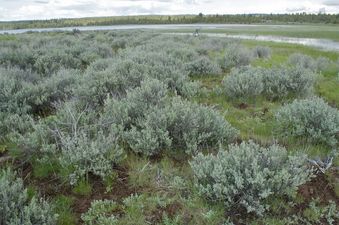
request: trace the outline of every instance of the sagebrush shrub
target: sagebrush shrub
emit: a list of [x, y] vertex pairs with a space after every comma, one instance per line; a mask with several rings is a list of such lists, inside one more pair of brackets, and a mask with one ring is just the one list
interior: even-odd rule
[[111, 122], [122, 131], [124, 139], [134, 151], [149, 155], [159, 154], [161, 150], [181, 149], [187, 153], [193, 153], [203, 147], [214, 147], [221, 143], [227, 143], [233, 140], [238, 132], [226, 122], [223, 117], [214, 110], [209, 108], [185, 101], [180, 98], [172, 98], [172, 101], [167, 95], [167, 91], [166, 86], [159, 81], [155, 80], [149, 80], [142, 83], [141, 87], [128, 92], [126, 98], [119, 100], [107, 100], [101, 123], [106, 124]]
[[287, 137], [295, 137], [304, 139], [308, 140], [312, 142], [321, 142], [329, 144], [334, 146], [338, 143], [339, 121], [339, 110], [330, 106], [322, 99], [317, 97], [307, 99], [301, 100], [296, 100], [291, 103], [286, 105], [281, 108], [276, 112], [275, 116], [277, 123], [277, 131], [279, 135]]
[[308, 208], [306, 208], [303, 212], [303, 217], [297, 217], [295, 222], [301, 224], [299, 223], [314, 224], [324, 224], [335, 225], [339, 219], [339, 214], [337, 208], [337, 206], [335, 202], [331, 200], [325, 205], [322, 205], [325, 203], [320, 203], [320, 199], [313, 199], [309, 204]]
[[318, 57], [317, 59], [313, 59], [312, 57], [298, 53], [293, 53], [295, 54], [290, 55], [288, 59], [288, 63], [294, 66], [300, 67], [311, 70], [311, 71], [316, 72], [320, 72], [325, 70], [330, 64], [331, 63], [329, 59], [324, 57]]
[[299, 66], [294, 68], [290, 68], [278, 67], [264, 70], [263, 75], [263, 85], [264, 83], [263, 94], [268, 98], [273, 99], [277, 99], [287, 97], [290, 95], [302, 96], [306, 96], [312, 92], [315, 80], [315, 76], [312, 71]]
[[28, 225], [32, 224], [37, 225], [57, 224], [57, 215], [53, 211], [52, 207], [45, 200], [34, 197], [30, 199], [27, 193], [27, 189], [24, 188], [23, 181], [21, 178], [16, 178], [15, 173], [8, 169], [0, 170], [0, 224], [9, 225]]
[[256, 46], [253, 51], [254, 52], [254, 56], [258, 58], [262, 58], [267, 59], [265, 58], [270, 58], [271, 54], [271, 49], [269, 47], [263, 46]]
[[137, 47], [138, 50], [144, 50], [140, 52], [160, 52], [164, 53], [167, 57], [170, 57], [174, 59], [179, 63], [186, 63], [192, 61], [197, 58], [199, 57], [199, 55], [195, 48], [191, 45], [193, 45], [190, 40], [191, 37], [177, 36], [173, 36], [161, 35], [157, 37], [156, 37], [151, 40], [148, 41], [147, 44], [143, 45]]
[[277, 67], [269, 69], [249, 67], [244, 67], [232, 70], [230, 74], [223, 79], [223, 89], [227, 96], [234, 99], [239, 98], [243, 99], [250, 98], [262, 95], [270, 99], [280, 99], [286, 97], [295, 95], [298, 96], [307, 96], [312, 92], [315, 80], [315, 76], [313, 72], [307, 69], [297, 66], [299, 67], [291, 68]]
[[96, 71], [92, 69], [85, 73], [81, 81], [81, 85], [75, 91], [76, 96], [84, 102], [89, 103], [95, 106], [103, 105], [107, 97], [117, 97], [117, 98], [125, 96], [128, 89], [131, 89], [139, 86], [141, 81], [145, 78], [145, 66], [136, 64], [129, 60], [116, 60], [115, 62], [103, 70]]
[[237, 69], [233, 69], [230, 74], [223, 79], [222, 83], [223, 89], [227, 96], [234, 99], [239, 98], [244, 99], [259, 96], [262, 92], [264, 87], [263, 82], [263, 70], [259, 68], [249, 67], [244, 67]]
[[294, 66], [302, 67], [308, 69], [313, 70], [311, 71], [316, 71], [317, 67], [315, 62], [312, 57], [298, 53], [293, 53], [295, 54], [290, 55], [288, 59], [288, 63]]
[[91, 65], [87, 67], [86, 72], [88, 73], [92, 73], [92, 74], [96, 72], [103, 71], [109, 67], [115, 64], [117, 60], [117, 58], [105, 58], [103, 59], [99, 59], [90, 64]]
[[13, 66], [18, 67], [23, 70], [29, 70], [33, 68], [36, 58], [35, 54], [31, 50], [29, 45], [28, 47], [26, 42], [21, 42], [21, 45], [20, 45], [16, 43], [12, 46], [1, 46], [0, 57], [0, 64], [4, 66], [4, 67], [8, 67]]
[[12, 132], [18, 132], [23, 133], [29, 127], [28, 123], [30, 115], [33, 116], [46, 116], [50, 114], [54, 111], [54, 103], [57, 102], [69, 99], [73, 96], [73, 91], [77, 84], [77, 80], [79, 79], [79, 72], [74, 70], [62, 70], [50, 77], [41, 79], [35, 74], [29, 71], [23, 71], [16, 68], [9, 68], [5, 69], [1, 68], [0, 71], [0, 117], [2, 122], [0, 124], [0, 135], [3, 137], [7, 136]]
[[29, 106], [26, 103], [24, 98], [30, 97], [28, 96], [24, 96], [23, 91], [24, 87], [26, 83], [23, 79], [25, 77], [30, 73], [15, 68], [11, 69], [0, 68], [0, 112], [8, 112], [21, 114], [26, 112], [29, 110]]
[[171, 122], [167, 128], [171, 138], [173, 147], [177, 149], [184, 148], [186, 153], [195, 153], [203, 148], [216, 148], [220, 144], [226, 144], [231, 142], [236, 138], [238, 131], [229, 124], [219, 112], [209, 107], [199, 105], [195, 103], [191, 103], [187, 101], [174, 98], [171, 103], [164, 108]]
[[201, 149], [216, 148], [219, 144], [223, 144], [232, 142], [238, 133], [222, 116], [213, 109], [185, 101], [175, 97], [171, 102], [167, 103], [165, 107], [156, 109], [149, 113], [135, 126], [127, 133], [126, 137], [128, 142], [133, 150], [149, 155], [158, 154], [162, 149], [171, 150], [181, 150], [188, 154], [194, 154]]
[[113, 201], [109, 200], [94, 200], [91, 204], [91, 205], [87, 212], [82, 214], [81, 218], [86, 225], [112, 225], [117, 224], [118, 220], [114, 215], [114, 211], [118, 209], [118, 205]]
[[67, 168], [71, 168], [73, 172], [70, 176], [70, 183], [75, 184], [79, 180], [87, 176], [89, 172], [101, 177], [103, 179], [108, 177], [112, 169], [113, 165], [115, 165], [123, 159], [123, 150], [116, 144], [116, 137], [112, 133], [107, 135], [102, 131], [100, 129], [94, 137], [83, 131], [79, 132], [77, 136], [66, 134], [59, 134], [61, 148], [60, 146], [61, 153], [59, 159], [60, 164]]
[[186, 65], [186, 70], [190, 71], [189, 72], [189, 75], [216, 75], [221, 73], [221, 69], [220, 69], [219, 65], [211, 61], [209, 58], [205, 57], [200, 57], [191, 62]]
[[195, 178], [195, 184], [201, 196], [213, 202], [223, 202], [228, 209], [239, 206], [243, 207], [249, 212], [254, 212], [259, 215], [263, 215], [263, 212], [269, 208], [265, 200], [272, 196], [277, 196], [290, 195], [294, 194], [298, 186], [306, 182], [310, 174], [305, 163], [305, 156], [289, 156], [285, 148], [275, 145], [270, 146], [266, 148], [258, 145], [251, 141], [244, 142], [239, 145], [230, 145], [228, 151], [220, 150], [217, 155], [202, 155], [201, 153], [190, 162]]
[[330, 66], [331, 62], [328, 58], [324, 57], [318, 57], [316, 60], [317, 68], [317, 72], [325, 71], [326, 69]]
[[20, 96], [24, 99], [25, 103], [29, 105], [30, 109], [29, 113], [35, 115], [47, 115], [54, 111], [54, 104], [61, 101], [64, 101], [72, 97], [74, 89], [77, 87], [78, 81], [81, 77], [79, 71], [73, 70], [68, 70], [60, 69], [56, 74], [41, 81], [36, 83], [29, 83], [24, 85], [23, 96]]
[[253, 59], [253, 55], [251, 51], [248, 49], [238, 44], [234, 44], [229, 46], [228, 46], [225, 51], [226, 51], [225, 55], [223, 57], [220, 62], [220, 64], [223, 69], [230, 69], [233, 67], [237, 67], [246, 66], [250, 64]]
[[136, 49], [135, 48], [127, 49], [122, 53], [120, 58], [116, 58], [115, 61], [111, 60], [101, 60], [89, 67], [83, 78], [80, 86], [75, 92], [77, 96], [85, 102], [88, 102], [94, 105], [102, 105], [107, 97], [116, 98], [120, 98], [125, 96], [127, 90], [139, 87], [142, 81], [146, 79], [157, 79], [166, 84], [168, 89], [174, 91], [178, 94], [186, 96], [192, 96], [197, 90], [197, 83], [190, 81], [188, 74], [183, 63], [179, 59], [164, 53], [165, 50], [154, 52], [145, 51], [145, 45], [144, 48]]
[[58, 109], [56, 115], [48, 117], [38, 122], [33, 121], [31, 130], [22, 135], [17, 133], [12, 139], [28, 156], [36, 155], [40, 154], [40, 158], [44, 160], [51, 160], [56, 161], [66, 169], [68, 169], [70, 182], [72, 185], [82, 178], [87, 177], [88, 173], [92, 173], [104, 179], [109, 175], [113, 165], [119, 163], [123, 158], [123, 151], [119, 146], [117, 142], [117, 136], [114, 130], [103, 130], [102, 124], [97, 120], [97, 114], [85, 106], [80, 106], [75, 102], [71, 101], [57, 106]]
[[2, 121], [0, 125], [0, 140], [3, 141], [10, 139], [13, 134], [14, 136], [14, 133], [18, 133], [23, 134], [31, 130], [31, 116], [27, 114], [15, 114], [8, 112], [0, 112], [0, 121]]
[[138, 120], [146, 115], [152, 110], [157, 107], [164, 104], [165, 98], [168, 92], [165, 84], [159, 81], [154, 79], [150, 79], [142, 82], [140, 87], [127, 91], [126, 97], [122, 99], [114, 99], [110, 98], [106, 100], [105, 104], [104, 111], [101, 116], [101, 123], [105, 126], [109, 125], [114, 124], [124, 130], [130, 129], [132, 125], [135, 125]]
[[204, 38], [200, 38], [198, 42], [196, 47], [199, 54], [206, 55], [211, 51], [221, 51], [227, 47], [232, 41], [227, 39], [219, 38], [208, 37]]
[[[191, 59], [191, 55], [179, 57], [172, 53], [166, 53], [166, 50], [160, 49], [155, 52], [148, 50], [145, 53], [145, 49], [142, 47], [126, 51], [126, 56], [134, 62], [134, 63], [146, 66], [147, 68], [145, 73], [148, 78], [157, 79], [163, 82], [167, 85], [168, 89], [177, 92], [177, 94], [184, 96], [190, 96], [196, 92], [196, 83], [189, 80], [188, 72], [185, 68], [185, 63], [191, 62], [194, 58]], [[147, 49], [147, 45], [145, 48]], [[182, 60], [179, 58], [183, 58]]]
[[43, 77], [48, 77], [62, 68], [71, 69], [84, 69], [94, 61], [97, 59], [102, 58], [112, 57], [113, 52], [108, 40], [104, 43], [96, 40], [93, 38], [89, 38], [90, 34], [82, 35], [79, 37], [68, 35], [61, 33], [52, 36], [46, 35], [47, 36], [33, 35], [23, 35], [16, 41], [10, 45], [10, 42], [6, 43], [1, 47], [0, 54], [0, 64], [7, 66], [17, 66], [22, 69], [36, 72]]
[[[140, 127], [146, 117], [159, 107], [163, 107], [167, 93], [166, 85], [157, 80], [147, 80], [142, 83], [141, 87], [135, 89], [128, 92], [125, 98], [120, 100], [110, 99], [107, 100], [105, 106], [103, 115], [101, 117], [102, 123], [106, 126], [111, 124], [121, 132], [121, 136], [130, 144], [135, 151], [142, 152], [149, 155], [153, 154], [153, 148], [157, 149], [159, 143], [154, 143], [150, 139], [143, 143], [142, 147], [140, 143], [142, 138], [139, 133], [136, 133], [136, 129]], [[134, 137], [138, 139], [134, 141]], [[160, 117], [163, 115], [157, 115]], [[159, 131], [157, 135], [160, 135]]]
[[30, 112], [31, 108], [27, 102], [27, 98], [31, 96], [25, 94], [31, 92], [25, 88], [27, 82], [23, 79], [30, 79], [34, 80], [35, 78], [28, 72], [23, 71], [15, 68], [9, 69], [0, 68], [0, 133], [0, 140], [6, 138], [13, 131], [17, 131], [24, 132], [27, 128], [27, 123], [28, 113]]
[[73, 102], [62, 104], [56, 116], [48, 124], [52, 137], [56, 142], [59, 154], [58, 159], [61, 165], [72, 168], [71, 181], [73, 183], [86, 175], [90, 172], [103, 178], [109, 175], [113, 165], [119, 163], [123, 158], [123, 151], [118, 145], [117, 140], [117, 136], [114, 130], [104, 131], [100, 123], [97, 119], [97, 114], [90, 109], [85, 107], [78, 106]]

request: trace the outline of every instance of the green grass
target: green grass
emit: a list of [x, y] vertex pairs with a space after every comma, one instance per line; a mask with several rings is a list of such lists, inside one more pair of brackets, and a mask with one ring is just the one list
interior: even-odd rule
[[315, 93], [322, 97], [332, 105], [338, 107], [339, 105], [339, 67], [338, 63], [339, 57], [339, 53], [335, 52], [328, 52], [319, 50], [309, 47], [299, 45], [268, 42], [254, 41], [243, 41], [242, 43], [246, 46], [251, 48], [257, 46], [269, 46], [272, 50], [272, 54], [271, 58], [267, 59], [257, 59], [251, 64], [254, 66], [259, 66], [267, 68], [280, 65], [285, 63], [290, 55], [294, 53], [299, 53], [304, 54], [310, 56], [314, 58], [321, 57], [325, 57], [329, 59], [333, 62], [322, 74], [318, 75], [318, 79], [315, 86]]
[[52, 175], [52, 174], [56, 174], [59, 171], [60, 167], [57, 163], [54, 163], [50, 161], [41, 161], [37, 159], [34, 159], [33, 161], [32, 159], [33, 175], [36, 178], [46, 178]]
[[27, 191], [28, 199], [32, 199], [33, 197], [38, 196], [37, 193], [38, 193], [36, 187], [31, 185], [30, 184], [27, 188]]
[[[246, 40], [242, 40], [241, 43], [248, 47], [262, 46], [266, 46], [271, 48], [272, 50], [272, 58], [269, 60], [267, 60], [267, 63], [278, 63], [283, 63], [288, 57], [290, 55], [294, 53], [299, 53], [303, 54], [308, 55], [315, 58], [318, 57], [323, 56], [321, 57], [326, 57], [335, 62], [339, 59], [339, 54], [338, 52], [330, 51], [324, 51], [314, 48], [307, 46], [300, 45], [296, 44], [280, 43], [265, 41]], [[265, 59], [261, 59], [257, 61], [264, 61], [265, 63]]]
[[[213, 106], [222, 113], [226, 113], [225, 118], [235, 127], [240, 131], [240, 138], [243, 140], [253, 139], [263, 144], [272, 143], [273, 139], [278, 139], [280, 143], [284, 144], [287, 148], [293, 152], [299, 150], [314, 156], [326, 156], [331, 150], [328, 146], [317, 144], [308, 143], [302, 140], [288, 138], [284, 139], [276, 135], [275, 127], [274, 112], [284, 104], [294, 99], [287, 99], [273, 102], [261, 97], [255, 99], [233, 100], [227, 98], [220, 89], [221, 81], [226, 74], [219, 76], [206, 76], [194, 77], [193, 80], [199, 81], [206, 90], [193, 100], [200, 103]], [[257, 59], [252, 62], [252, 66], [258, 66], [267, 68], [280, 65], [285, 63], [290, 55], [294, 53], [299, 53], [311, 56], [315, 58], [320, 57], [326, 57], [335, 62], [339, 59], [339, 53], [333, 52], [326, 52], [308, 47], [293, 44], [289, 44], [255, 41], [241, 41], [244, 45], [250, 48], [260, 45], [270, 47], [272, 51], [272, 56], [268, 59]], [[336, 107], [339, 105], [339, 80], [337, 76], [338, 68], [334, 63], [330, 67], [318, 75], [318, 79], [316, 82], [314, 93], [321, 96], [332, 105]]]
[[74, 190], [72, 190], [74, 194], [85, 196], [89, 196], [92, 192], [92, 188], [91, 184], [87, 181], [83, 180], [80, 180], [73, 189]]
[[155, 186], [154, 185], [154, 180], [156, 176], [156, 168], [148, 159], [144, 158], [138, 158], [140, 157], [133, 155], [135, 154], [130, 154], [125, 163], [128, 168], [128, 181], [130, 186], [134, 188], [149, 187]]
[[1, 34], [0, 35], [0, 41], [4, 41], [17, 40], [17, 37], [15, 35]]
[[272, 103], [263, 99], [258, 99], [254, 102], [250, 103], [246, 102], [244, 108], [241, 108], [241, 102], [233, 102], [227, 99], [227, 97], [223, 94], [217, 94], [213, 93], [197, 98], [196, 100], [200, 103], [209, 105], [213, 106], [221, 112], [226, 113], [225, 118], [229, 122], [235, 127], [240, 130], [240, 135], [241, 139], [254, 139], [266, 142], [272, 139], [274, 123], [273, 120], [273, 111], [280, 106], [276, 103]]
[[76, 218], [72, 211], [72, 208], [73, 200], [69, 197], [62, 195], [57, 195], [53, 200], [53, 204], [55, 208], [55, 212], [59, 215], [58, 218], [58, 225], [75, 225], [76, 223]]
[[318, 82], [316, 85], [316, 93], [326, 99], [329, 103], [330, 104], [337, 107], [339, 106], [339, 89], [338, 91], [339, 85], [339, 79], [334, 77], [322, 77]]
[[0, 154], [2, 154], [6, 152], [7, 150], [7, 146], [3, 144], [0, 144]]

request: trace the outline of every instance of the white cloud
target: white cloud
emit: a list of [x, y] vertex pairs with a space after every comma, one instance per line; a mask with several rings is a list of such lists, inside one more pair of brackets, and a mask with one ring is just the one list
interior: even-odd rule
[[339, 0], [327, 0], [323, 2], [324, 5], [333, 6], [339, 6]]
[[275, 13], [298, 12], [318, 12], [320, 8], [325, 8], [326, 12], [331, 13], [339, 13], [339, 0], [303, 0], [299, 1], [291, 0], [198, 0], [14, 0], [0, 0], [0, 20], [47, 19], [52, 18], [105, 16], [127, 15], [168, 14], [197, 14], [201, 12], [204, 14], [224, 14], [247, 13]]

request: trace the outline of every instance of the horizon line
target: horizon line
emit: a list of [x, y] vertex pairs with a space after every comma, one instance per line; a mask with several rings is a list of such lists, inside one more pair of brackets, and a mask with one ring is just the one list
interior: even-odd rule
[[287, 13], [242, 13], [218, 14], [220, 13], [208, 14], [201, 13], [195, 14], [143, 14], [125, 15], [99, 16], [79, 17], [67, 17], [39, 19], [30, 19], [10, 20], [0, 20], [0, 23], [21, 22], [43, 21], [60, 20], [82, 19], [99, 18], [103, 18], [124, 17], [134, 17], [161, 16], [198, 16], [201, 14], [204, 16], [214, 16], [218, 15], [222, 16], [229, 15], [227, 16], [246, 15], [295, 15], [299, 14], [308, 15], [339, 15], [339, 13], [324, 13], [304, 12], [291, 13], [285, 12]]

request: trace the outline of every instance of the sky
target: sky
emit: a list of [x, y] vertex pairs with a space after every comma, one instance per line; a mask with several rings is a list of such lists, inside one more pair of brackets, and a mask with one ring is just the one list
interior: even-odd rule
[[102, 16], [135, 15], [140, 15], [161, 14], [165, 15], [174, 14], [196, 14], [200, 13], [207, 14], [232, 14], [255, 13], [296, 13], [300, 12], [317, 13], [321, 10], [327, 13], [339, 13], [339, 0], [0, 0], [0, 21], [23, 20], [61, 18], [95, 17]]

